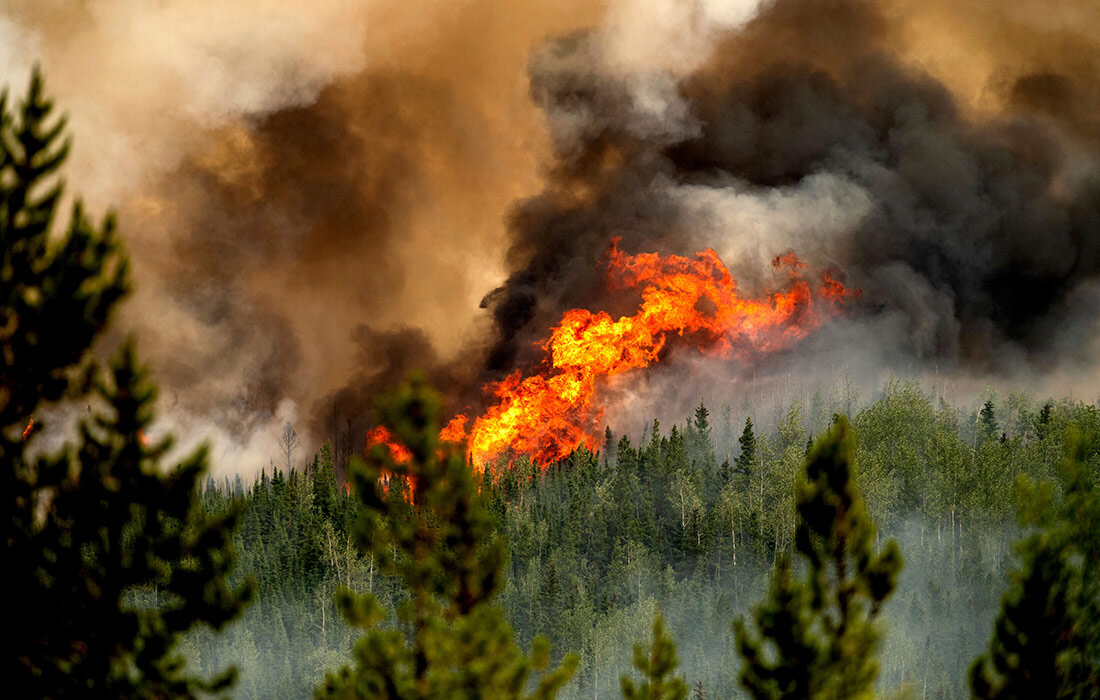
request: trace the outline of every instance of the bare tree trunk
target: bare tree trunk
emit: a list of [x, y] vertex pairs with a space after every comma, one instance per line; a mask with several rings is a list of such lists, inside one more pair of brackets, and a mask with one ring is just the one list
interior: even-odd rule
[[732, 565], [735, 566], [737, 565], [737, 552], [736, 537], [735, 518], [731, 516], [731, 534], [732, 556]]

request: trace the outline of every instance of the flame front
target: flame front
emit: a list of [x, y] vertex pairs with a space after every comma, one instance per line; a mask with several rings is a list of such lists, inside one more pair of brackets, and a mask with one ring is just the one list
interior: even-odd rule
[[[397, 442], [390, 432], [384, 426], [380, 425], [366, 432], [366, 449], [368, 453], [374, 446], [383, 445], [389, 450], [390, 456], [396, 464], [405, 464], [411, 460], [412, 454], [408, 448]], [[400, 478], [406, 484], [406, 496], [411, 504], [415, 497], [415, 485], [409, 478], [402, 475], [397, 475], [387, 470], [382, 470], [380, 481], [384, 493], [388, 493], [391, 479]]]
[[33, 431], [34, 427], [34, 419], [30, 418], [28, 423], [22, 433], [22, 440], [25, 441], [27, 440]]
[[[614, 320], [608, 313], [577, 309], [567, 311], [542, 345], [550, 357], [547, 369], [525, 377], [518, 372], [488, 387], [498, 401], [474, 422], [465, 441], [476, 465], [489, 462], [508, 452], [528, 455], [543, 465], [565, 457], [583, 445], [596, 450], [603, 409], [594, 403], [600, 380], [653, 364], [674, 336], [704, 352], [726, 355], [784, 349], [835, 315], [844, 302], [859, 295], [826, 273], [816, 285], [804, 277], [805, 264], [792, 253], [776, 257], [772, 267], [787, 274], [783, 289], [753, 300], [740, 297], [729, 271], [714, 250], [708, 249], [691, 258], [653, 254], [628, 255], [619, 250], [616, 239], [605, 256], [609, 286], [613, 289], [640, 289], [642, 301], [635, 314]], [[459, 416], [446, 427], [448, 439], [458, 441], [466, 418]]]
[[407, 462], [411, 459], [412, 455], [411, 451], [403, 445], [397, 443], [389, 431], [383, 426], [377, 426], [366, 433], [366, 451], [378, 445], [384, 445], [389, 449], [391, 457], [396, 464], [403, 464]]

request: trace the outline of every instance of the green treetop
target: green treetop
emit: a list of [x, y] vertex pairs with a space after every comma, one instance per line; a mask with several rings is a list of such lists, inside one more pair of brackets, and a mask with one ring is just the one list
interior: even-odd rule
[[[551, 698], [572, 675], [578, 662], [570, 655], [561, 667], [549, 672], [549, 645], [545, 638], [537, 638], [530, 658], [520, 651], [500, 607], [493, 602], [503, 583], [506, 553], [460, 447], [439, 443], [439, 398], [416, 379], [380, 405], [381, 420], [396, 440], [408, 448], [412, 457], [403, 463], [395, 462], [386, 446], [375, 447], [366, 461], [356, 460], [351, 468], [352, 486], [364, 509], [354, 532], [360, 548], [376, 557], [381, 573], [395, 578], [406, 588], [408, 598], [397, 606], [397, 626], [383, 626], [384, 612], [374, 595], [342, 591], [339, 601], [347, 620], [366, 631], [354, 648], [355, 665], [327, 675], [316, 697], [345, 698]], [[386, 496], [380, 483], [384, 471], [413, 485], [415, 506]], [[542, 674], [533, 685], [528, 680], [532, 668]]]
[[[12, 112], [5, 93], [0, 99], [0, 377], [0, 470], [5, 498], [3, 572], [12, 602], [1, 634], [8, 657], [7, 683], [25, 697], [94, 696], [177, 698], [223, 686], [232, 680], [231, 672], [209, 681], [188, 674], [175, 646], [180, 634], [200, 622], [219, 627], [239, 613], [248, 589], [229, 587], [226, 576], [234, 557], [228, 541], [236, 510], [217, 517], [201, 514], [196, 491], [205, 467], [205, 452], [201, 449], [166, 474], [159, 466], [172, 442], [167, 438], [145, 445], [155, 392], [128, 343], [106, 373], [90, 350], [128, 286], [127, 266], [110, 217], [97, 229], [75, 204], [66, 232], [51, 239], [50, 230], [63, 190], [54, 176], [68, 152], [63, 119], [53, 119], [40, 76], [35, 72], [26, 99]], [[67, 430], [44, 415], [58, 401], [82, 408], [75, 439], [51, 453], [40, 442], [42, 433]]]
[[1064, 496], [1058, 507], [1052, 506], [1050, 484], [1035, 485], [1022, 476], [1020, 486], [1020, 523], [1034, 530], [1017, 544], [1018, 567], [1011, 574], [1011, 586], [1003, 598], [988, 651], [974, 661], [969, 678], [974, 697], [1001, 700], [1046, 697], [1082, 699], [1100, 697], [1100, 511], [1100, 496], [1076, 453], [1080, 451], [1080, 440], [1071, 436], [1069, 454], [1062, 466]]
[[782, 558], [771, 580], [768, 599], [753, 612], [756, 630], [750, 630], [742, 620], [735, 621], [735, 634], [744, 664], [740, 678], [752, 697], [762, 699], [870, 698], [878, 668], [875, 655], [881, 635], [875, 622], [882, 604], [894, 590], [902, 559], [893, 540], [879, 553], [874, 553], [874, 528], [857, 488], [851, 466], [855, 447], [846, 419], [838, 416], [830, 432], [817, 441], [807, 459], [804, 478], [797, 487], [798, 525], [795, 538], [796, 549], [806, 568], [799, 579], [789, 558]]
[[747, 416], [743, 432], [739, 439], [740, 453], [735, 463], [739, 473], [748, 476], [755, 470], [757, 445], [751, 418]]
[[672, 675], [679, 665], [675, 644], [664, 629], [663, 619], [659, 614], [654, 621], [652, 642], [648, 649], [639, 644], [634, 646], [633, 665], [644, 679], [638, 686], [627, 674], [621, 677], [622, 694], [625, 700], [684, 700], [688, 693], [688, 686], [682, 678]]

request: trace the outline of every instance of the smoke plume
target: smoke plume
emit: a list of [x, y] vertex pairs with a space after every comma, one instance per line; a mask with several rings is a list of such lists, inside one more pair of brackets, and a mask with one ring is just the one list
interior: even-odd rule
[[767, 260], [790, 249], [864, 292], [859, 307], [797, 351], [746, 368], [671, 362], [637, 385], [696, 397], [721, 376], [911, 367], [981, 378], [1075, 378], [1078, 386], [1094, 384], [1100, 248], [1100, 9], [1091, 1], [810, 0], [574, 3], [438, 3], [414, 13], [400, 3], [282, 2], [278, 0], [66, 3], [19, 0], [0, 10], [0, 78], [18, 87], [32, 61], [41, 62], [52, 90], [71, 117], [77, 150], [68, 180], [97, 206], [120, 205], [139, 286], [123, 317], [157, 367], [170, 413], [204, 417], [238, 445], [277, 420], [296, 419], [320, 441], [345, 425], [354, 434], [367, 427], [372, 393], [415, 367], [426, 370], [457, 410], [480, 406], [482, 384], [544, 361], [538, 344], [567, 308], [582, 307], [626, 313], [636, 300], [609, 297], [597, 262], [614, 236], [625, 251], [687, 254], [713, 246], [746, 290], [767, 285]]

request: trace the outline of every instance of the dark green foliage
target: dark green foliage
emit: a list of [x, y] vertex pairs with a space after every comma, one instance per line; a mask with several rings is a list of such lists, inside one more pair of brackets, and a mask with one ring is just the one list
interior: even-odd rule
[[979, 427], [980, 433], [984, 439], [989, 439], [995, 437], [999, 431], [994, 405], [991, 399], [985, 402], [979, 413]]
[[975, 698], [1017, 699], [1045, 697], [1086, 699], [1100, 697], [1100, 495], [1080, 461], [1081, 443], [1074, 439], [1062, 468], [1063, 499], [1057, 507], [1051, 503], [1050, 484], [1036, 485], [1025, 479], [1021, 485], [1021, 521], [1036, 530], [1017, 544], [1018, 567], [1012, 572], [1012, 586], [1003, 598], [988, 651], [976, 660], [971, 668], [970, 681]]
[[[397, 606], [398, 626], [382, 626], [385, 612], [375, 595], [342, 591], [339, 605], [350, 622], [366, 633], [355, 645], [355, 665], [328, 675], [317, 697], [350, 698], [525, 698], [531, 669], [542, 674], [530, 697], [549, 698], [573, 675], [577, 661], [569, 656], [561, 667], [549, 672], [549, 642], [543, 638], [535, 641], [530, 659], [519, 650], [500, 607], [492, 602], [501, 587], [506, 553], [485, 503], [478, 494], [474, 476], [458, 448], [438, 442], [439, 398], [415, 380], [380, 406], [382, 423], [413, 455], [406, 463], [396, 463], [385, 446], [375, 447], [366, 462], [356, 460], [352, 467], [353, 489], [363, 508], [355, 532], [359, 547], [377, 560], [380, 571], [402, 583], [409, 597]], [[399, 479], [413, 485], [415, 506], [394, 495]], [[383, 470], [390, 475], [388, 496], [381, 484]]]
[[739, 439], [740, 453], [735, 463], [738, 472], [746, 476], [751, 474], [755, 471], [757, 456], [757, 444], [751, 417], [746, 417], [744, 429]]
[[[529, 648], [537, 634], [548, 635], [557, 654], [576, 650], [582, 658], [575, 681], [564, 686], [558, 697], [604, 699], [619, 695], [619, 675], [631, 664], [631, 640], [648, 637], [658, 608], [676, 636], [682, 673], [690, 686], [701, 682], [709, 698], [743, 696], [730, 620], [765, 595], [768, 580], [784, 550], [792, 550], [797, 527], [794, 488], [804, 468], [805, 426], [785, 418], [779, 425], [753, 425], [757, 473], [750, 480], [733, 472], [716, 495], [702, 490], [686, 510], [687, 531], [681, 536], [679, 487], [693, 482], [675, 479], [669, 435], [649, 427], [639, 436], [621, 436], [607, 465], [584, 452], [544, 470], [524, 460], [475, 477], [492, 508], [494, 527], [511, 549], [499, 600], [522, 648]], [[981, 630], [990, 630], [1011, 560], [1009, 546], [1014, 534], [1012, 487], [1017, 472], [1042, 481], [1055, 475], [1067, 431], [1096, 436], [1081, 447], [1093, 484], [1100, 473], [1100, 410], [1091, 404], [1052, 401], [1046, 437], [1031, 433], [1043, 404], [1025, 401], [1017, 419], [1004, 421], [1010, 440], [973, 448], [978, 406], [960, 408], [922, 392], [918, 384], [893, 380], [859, 414], [858, 480], [860, 493], [879, 526], [902, 543], [908, 565], [887, 610], [878, 688], [886, 695], [905, 684], [927, 699], [968, 697], [966, 666], [987, 645]], [[360, 501], [337, 487], [331, 507], [323, 507], [317, 481], [328, 483], [324, 445], [307, 473], [273, 475], [233, 490], [248, 499], [239, 540], [242, 566], [259, 578], [260, 602], [222, 636], [201, 635], [192, 646], [207, 673], [231, 661], [241, 665], [238, 697], [304, 696], [323, 679], [324, 669], [350, 662], [349, 648], [360, 632], [343, 622], [331, 600], [339, 586], [373, 592], [391, 616], [409, 595], [402, 581], [379, 573], [377, 560], [357, 550], [349, 535]], [[204, 503], [218, 513], [229, 503], [228, 496], [206, 493]], [[817, 411], [839, 410], [844, 392], [832, 391]], [[683, 434], [694, 413], [678, 424]]]
[[796, 578], [790, 559], [783, 557], [772, 580], [768, 599], [753, 614], [757, 631], [750, 631], [741, 619], [734, 624], [739, 647], [744, 663], [740, 679], [754, 698], [869, 698], [878, 669], [876, 655], [880, 633], [875, 623], [883, 603], [894, 590], [902, 562], [896, 544], [891, 540], [880, 554], [873, 551], [874, 529], [858, 491], [851, 468], [855, 447], [846, 419], [838, 417], [829, 433], [817, 442], [807, 460], [804, 482], [798, 485], [797, 510], [800, 517], [794, 544], [807, 569], [802, 579]]
[[1047, 401], [1042, 408], [1037, 419], [1036, 431], [1039, 438], [1043, 440], [1049, 433], [1049, 429], [1053, 412], [1053, 404]]
[[[176, 645], [181, 633], [201, 622], [218, 629], [241, 611], [249, 589], [230, 587], [226, 578], [234, 558], [229, 539], [237, 511], [205, 515], [196, 497], [207, 457], [201, 449], [166, 474], [159, 467], [172, 442], [167, 438], [145, 446], [142, 439], [152, 420], [153, 390], [128, 343], [105, 373], [89, 350], [127, 288], [127, 266], [109, 218], [98, 231], [75, 205], [67, 233], [51, 241], [49, 231], [62, 190], [54, 175], [69, 147], [60, 141], [64, 121], [52, 120], [37, 72], [24, 102], [13, 117], [5, 97], [0, 98], [0, 354], [0, 458], [8, 507], [4, 520], [4, 577], [11, 604], [4, 624], [3, 643], [9, 659], [6, 680], [22, 697], [95, 696], [176, 698], [225, 687], [233, 678], [231, 670], [209, 681], [188, 673]], [[63, 431], [39, 413], [60, 401], [81, 408], [76, 440], [49, 454], [37, 439], [45, 431]], [[33, 415], [35, 422], [25, 439], [22, 433]]]
[[653, 639], [648, 649], [640, 644], [634, 646], [633, 665], [643, 679], [637, 686], [627, 674], [621, 677], [622, 696], [627, 700], [684, 700], [688, 693], [688, 686], [681, 677], [673, 676], [679, 664], [675, 644], [665, 631], [663, 617], [658, 614], [653, 625]]

